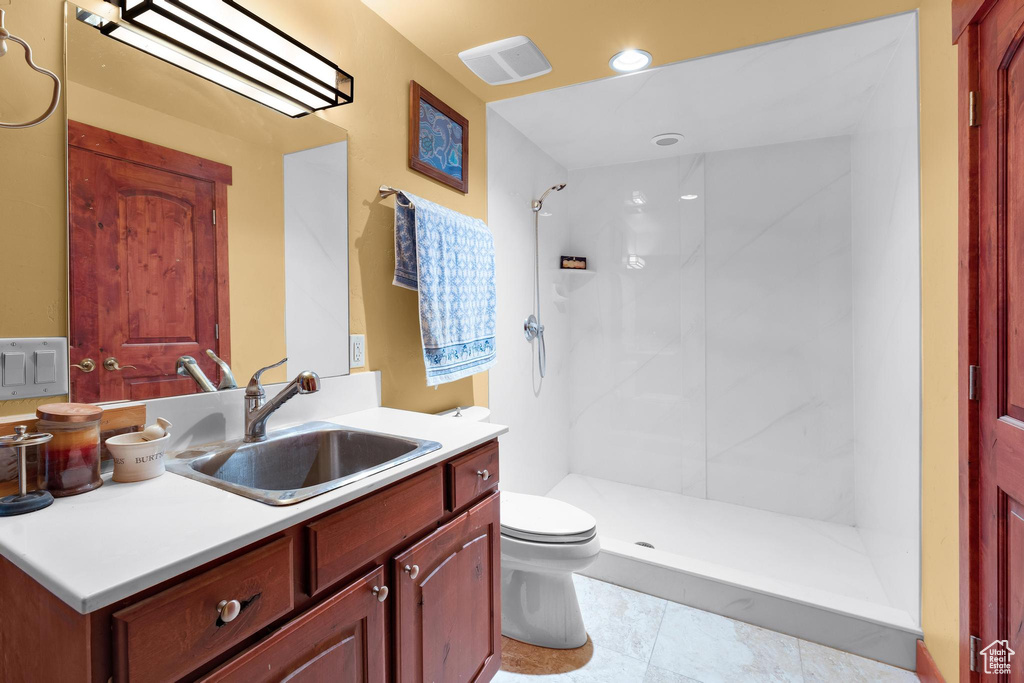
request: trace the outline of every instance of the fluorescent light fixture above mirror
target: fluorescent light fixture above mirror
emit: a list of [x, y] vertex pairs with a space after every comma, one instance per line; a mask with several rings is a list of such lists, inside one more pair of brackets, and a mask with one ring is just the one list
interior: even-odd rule
[[89, 12], [78, 10], [78, 19], [99, 29], [102, 33], [292, 117], [299, 117], [320, 110], [351, 103], [353, 99], [353, 77], [336, 65], [231, 0], [120, 0], [118, 20], [104, 20]]

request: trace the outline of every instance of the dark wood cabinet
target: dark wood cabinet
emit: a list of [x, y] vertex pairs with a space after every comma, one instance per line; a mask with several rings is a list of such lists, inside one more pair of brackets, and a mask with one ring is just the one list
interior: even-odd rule
[[[500, 543], [497, 444], [494, 440], [430, 466], [388, 486], [344, 504], [90, 614], [77, 613], [10, 562], [0, 556], [0, 681], [124, 682], [149, 681], [343, 681], [347, 683], [380, 683], [388, 680], [464, 683], [489, 681], [500, 667]], [[60, 642], [60, 657], [52, 656], [54, 642]]]
[[499, 493], [494, 493], [395, 558], [397, 681], [404, 682], [454, 683], [489, 680], [500, 667], [500, 550]]
[[383, 568], [379, 567], [279, 629], [270, 636], [204, 678], [203, 682], [252, 681], [274, 680], [303, 683], [343, 681], [347, 683], [382, 683], [386, 680], [385, 667], [385, 603], [379, 599], [381, 587], [385, 585]]
[[[115, 665], [115, 678], [142, 683], [163, 681], [180, 678], [294, 609], [292, 585], [292, 546], [290, 538], [282, 538], [132, 605], [113, 614]], [[239, 611], [228, 623], [221, 619], [217, 606], [221, 600], [237, 600]]]

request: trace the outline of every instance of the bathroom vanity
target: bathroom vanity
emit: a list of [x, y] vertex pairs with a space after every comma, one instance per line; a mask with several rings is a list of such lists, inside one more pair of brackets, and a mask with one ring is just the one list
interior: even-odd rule
[[0, 681], [325, 680], [368, 681], [487, 681], [500, 666], [500, 551], [497, 437], [505, 428], [378, 408], [339, 418], [346, 426], [428, 436], [444, 443], [440, 450], [295, 505], [274, 507], [171, 473], [146, 483], [106, 485], [72, 503], [70, 499], [0, 530]]

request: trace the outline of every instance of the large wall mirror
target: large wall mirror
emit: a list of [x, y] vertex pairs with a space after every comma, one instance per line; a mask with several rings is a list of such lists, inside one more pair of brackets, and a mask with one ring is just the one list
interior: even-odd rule
[[264, 374], [264, 382], [281, 381], [304, 369], [326, 376], [348, 374], [347, 132], [316, 115], [293, 119], [106, 36], [87, 23], [88, 13], [71, 4], [66, 7], [69, 225], [69, 328], [71, 400], [81, 402], [140, 400], [227, 388], [229, 367], [241, 387], [254, 371], [288, 356], [289, 362]]

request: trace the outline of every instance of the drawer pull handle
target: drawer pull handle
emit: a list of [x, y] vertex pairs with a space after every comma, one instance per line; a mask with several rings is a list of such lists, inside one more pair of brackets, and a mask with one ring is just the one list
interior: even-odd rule
[[419, 569], [418, 565], [405, 565], [404, 569], [409, 575], [410, 579], [416, 579], [419, 573]]
[[374, 586], [372, 590], [373, 594], [376, 596], [378, 601], [383, 603], [387, 599], [389, 592], [389, 590], [386, 585], [382, 587]]
[[222, 600], [218, 605], [218, 610], [221, 622], [226, 623], [233, 621], [238, 616], [241, 611], [241, 603], [237, 600], [229, 600], [231, 601]]
[[489, 480], [490, 476], [489, 470], [485, 469], [483, 470], [477, 471], [477, 475], [482, 478], [483, 482]]

